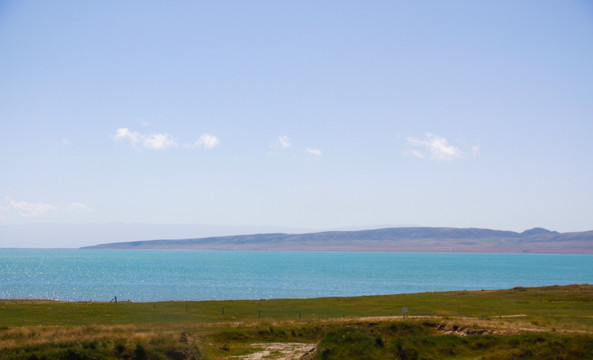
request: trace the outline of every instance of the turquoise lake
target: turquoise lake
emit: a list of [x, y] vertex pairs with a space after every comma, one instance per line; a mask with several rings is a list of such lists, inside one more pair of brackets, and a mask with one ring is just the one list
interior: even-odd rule
[[460, 290], [498, 289], [526, 286], [561, 285], [575, 283], [593, 283], [593, 255], [485, 254], [447, 253], [312, 252], [218, 251], [60, 250], [0, 249], [0, 298], [36, 298], [78, 301], [108, 301], [116, 295], [119, 300], [144, 301], [227, 299], [305, 298], [335, 296], [348, 296]]

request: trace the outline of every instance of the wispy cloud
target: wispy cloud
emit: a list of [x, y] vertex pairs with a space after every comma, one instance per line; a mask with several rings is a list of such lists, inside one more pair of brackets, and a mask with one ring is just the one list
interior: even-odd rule
[[[288, 154], [292, 154], [293, 158], [297, 159], [301, 156], [299, 156], [289, 149], [293, 146], [288, 136], [278, 136], [270, 145], [270, 150], [269, 154], [272, 155]], [[305, 148], [304, 151], [307, 156], [306, 157], [307, 161], [315, 160], [319, 160], [322, 156], [322, 151], [317, 148]]]
[[269, 147], [270, 147], [271, 153], [274, 153], [290, 148], [292, 145], [288, 136], [278, 136], [277, 139], [272, 142]]
[[22, 217], [35, 217], [42, 216], [49, 213], [62, 212], [64, 211], [69, 212], [92, 212], [91, 208], [79, 202], [74, 202], [68, 203], [58, 206], [46, 203], [41, 203], [21, 201], [16, 201], [7, 196], [6, 199], [8, 202], [9, 207], [0, 207], [0, 217], [3, 217], [3, 213], [6, 213], [10, 210], [12, 210]]
[[165, 150], [171, 147], [177, 147], [178, 145], [175, 139], [170, 135], [166, 133], [148, 134], [143, 134], [139, 132], [131, 131], [127, 128], [119, 128], [113, 136], [114, 140], [125, 140], [129, 141], [131, 145], [137, 148], [145, 148], [155, 150]]
[[54, 206], [49, 204], [43, 203], [30, 203], [23, 201], [13, 201], [10, 197], [6, 197], [9, 203], [10, 207], [18, 212], [20, 216], [25, 217], [34, 217], [46, 214], [46, 213], [53, 212], [59, 210]]
[[213, 149], [214, 147], [218, 146], [220, 142], [218, 138], [215, 136], [207, 133], [203, 133], [193, 144], [187, 145], [185, 146], [189, 148], [200, 147], [201, 147], [207, 150]]
[[305, 151], [308, 155], [310, 160], [317, 160], [321, 158], [322, 156], [322, 152], [320, 149], [314, 148], [306, 148]]
[[289, 148], [291, 145], [288, 136], [279, 136], [277, 140], [277, 142], [280, 146], [282, 148]]
[[[173, 136], [167, 133], [144, 134], [136, 131], [131, 131], [127, 128], [120, 128], [111, 136], [114, 140], [123, 141], [127, 141], [135, 148], [140, 149], [144, 148], [154, 150], [166, 150], [170, 148], [174, 148], [179, 147], [179, 144]], [[220, 144], [220, 140], [215, 136], [204, 132], [192, 145], [187, 143], [182, 145], [185, 148], [189, 149], [199, 147], [209, 150], [212, 149]]]
[[64, 205], [64, 210], [68, 211], [69, 212], [91, 212], [92, 210], [91, 208], [81, 203], [77, 202], [72, 202], [74, 203], [68, 203]]
[[[408, 149], [404, 151], [404, 155], [411, 155], [421, 159], [426, 159], [442, 161], [451, 161], [457, 159], [466, 157], [468, 152], [461, 150], [459, 147], [449, 144], [446, 139], [437, 135], [430, 133], [426, 133], [424, 138], [407, 137], [407, 141]], [[470, 152], [472, 156], [476, 156], [479, 152], [479, 146], [473, 146]]]

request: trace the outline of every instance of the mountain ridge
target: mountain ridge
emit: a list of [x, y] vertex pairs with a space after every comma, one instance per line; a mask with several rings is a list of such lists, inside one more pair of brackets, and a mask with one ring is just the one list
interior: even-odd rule
[[532, 228], [521, 233], [510, 231], [475, 228], [427, 227], [396, 227], [370, 230], [346, 231], [327, 231], [301, 234], [271, 233], [178, 239], [145, 240], [109, 243], [83, 247], [80, 249], [132, 249], [155, 250], [244, 250], [325, 251], [365, 251], [442, 252], [543, 253], [560, 253], [593, 254], [593, 231], [561, 233], [541, 228]]

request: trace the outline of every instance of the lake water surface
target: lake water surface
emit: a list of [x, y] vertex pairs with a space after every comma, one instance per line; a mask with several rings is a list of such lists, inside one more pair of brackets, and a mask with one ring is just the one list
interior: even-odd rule
[[50, 299], [108, 301], [115, 296], [122, 300], [143, 301], [225, 299], [304, 298], [334, 296], [350, 296], [457, 290], [498, 289], [522, 286], [561, 285], [575, 283], [593, 283], [593, 255], [484, 254], [432, 253], [325, 252], [185, 251], [89, 250], [46, 250], [0, 249], [0, 298], [41, 298]]

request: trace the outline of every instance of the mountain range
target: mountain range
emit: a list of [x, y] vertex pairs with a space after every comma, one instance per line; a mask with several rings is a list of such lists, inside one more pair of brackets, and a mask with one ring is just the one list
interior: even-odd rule
[[81, 249], [142, 249], [165, 250], [246, 250], [263, 251], [267, 250], [282, 251], [372, 251], [415, 252], [478, 252], [501, 253], [560, 253], [593, 254], [593, 231], [561, 233], [540, 228], [535, 228], [519, 233], [519, 232], [472, 228], [418, 227], [398, 227], [371, 230], [349, 231], [330, 231], [300, 234], [274, 233], [181, 239], [175, 240], [150, 240], [112, 243], [84, 247]]

